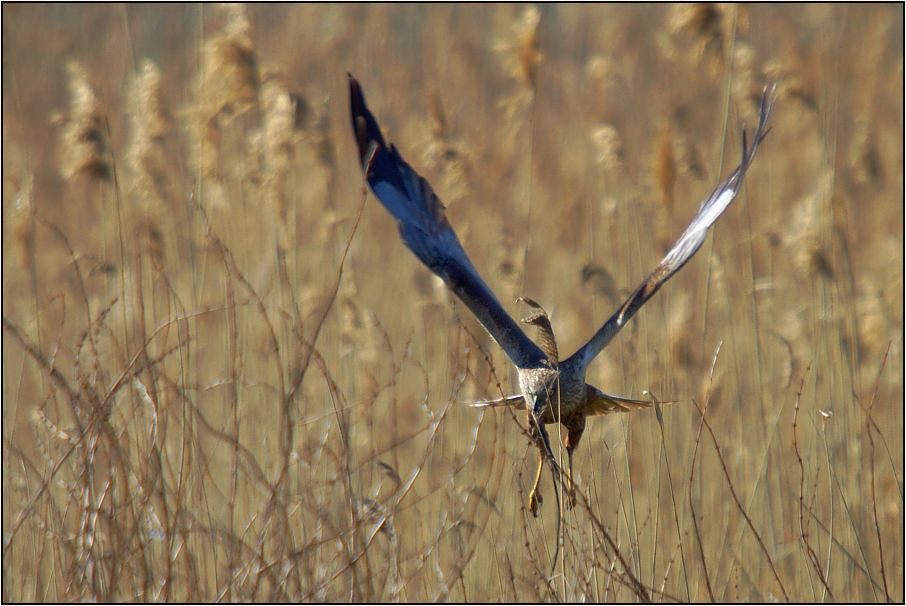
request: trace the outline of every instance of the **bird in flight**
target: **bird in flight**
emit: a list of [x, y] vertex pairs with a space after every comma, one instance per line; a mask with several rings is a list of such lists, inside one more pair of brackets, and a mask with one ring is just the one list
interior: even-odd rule
[[572, 456], [585, 429], [586, 417], [650, 406], [648, 402], [608, 395], [585, 381], [588, 366], [635, 314], [700, 248], [710, 227], [736, 197], [759, 145], [770, 130], [766, 126], [775, 98], [775, 89], [764, 89], [759, 119], [750, 148], [743, 131], [741, 163], [711, 194], [663, 260], [587, 343], [566, 360], [560, 361], [549, 319], [541, 307], [529, 299], [521, 299], [534, 311], [524, 322], [535, 325], [540, 335], [540, 344], [535, 344], [508, 314], [472, 264], [445, 215], [445, 208], [427, 181], [405, 162], [395, 147], [387, 144], [374, 117], [368, 108], [359, 82], [350, 75], [349, 80], [352, 125], [364, 174], [373, 193], [397, 221], [404, 243], [426, 267], [442, 279], [457, 297], [469, 308], [517, 367], [521, 394], [478, 404], [489, 406], [506, 405], [525, 409], [530, 433], [538, 445], [541, 457], [533, 488], [529, 497], [529, 508], [535, 516], [541, 503], [539, 484], [544, 459], [549, 462], [556, 478], [561, 476], [544, 425], [558, 422], [566, 429], [565, 442], [570, 470], [565, 481], [570, 502], [574, 505], [575, 493], [572, 470]]

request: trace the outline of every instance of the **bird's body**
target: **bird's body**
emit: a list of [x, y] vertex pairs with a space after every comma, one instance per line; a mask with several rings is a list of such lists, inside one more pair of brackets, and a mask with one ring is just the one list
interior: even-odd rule
[[[570, 502], [574, 499], [572, 456], [580, 441], [586, 426], [586, 417], [650, 407], [652, 402], [612, 396], [585, 382], [586, 366], [580, 362], [581, 358], [574, 356], [561, 364], [559, 360], [557, 343], [548, 317], [542, 307], [530, 299], [521, 298], [534, 312], [522, 322], [536, 326], [538, 343], [552, 364], [543, 368], [519, 369], [521, 395], [474, 403], [476, 407], [508, 406], [520, 410], [526, 410], [530, 427], [560, 423], [566, 430], [563, 441], [568, 454], [569, 471], [567, 479]], [[529, 507], [535, 514], [542, 500], [538, 492], [544, 457], [543, 455], [538, 466], [533, 487], [530, 493]], [[543, 453], [550, 450], [547, 436], [539, 430], [538, 441]], [[534, 406], [526, 406], [527, 397], [534, 400]]]
[[744, 132], [742, 162], [704, 203], [687, 228], [659, 265], [591, 339], [572, 356], [561, 362], [549, 318], [537, 303], [523, 299], [535, 312], [523, 322], [535, 325], [539, 332], [539, 344], [532, 341], [506, 312], [475, 269], [446, 218], [443, 206], [428, 183], [407, 164], [392, 145], [387, 145], [373, 116], [367, 107], [359, 83], [349, 76], [352, 123], [364, 172], [372, 191], [398, 222], [400, 233], [407, 247], [465, 303], [517, 367], [521, 394], [478, 404], [482, 406], [507, 405], [525, 409], [529, 427], [539, 446], [542, 458], [529, 501], [532, 512], [536, 513], [541, 500], [537, 490], [544, 458], [550, 462], [556, 477], [559, 473], [544, 425], [559, 422], [567, 429], [565, 444], [569, 458], [568, 493], [573, 497], [572, 455], [585, 429], [586, 417], [650, 406], [648, 402], [608, 395], [585, 382], [588, 365], [656, 291], [691, 258], [700, 247], [709, 228], [735, 197], [759, 144], [767, 133], [765, 128], [774, 100], [773, 91], [764, 93], [760, 118], [751, 147], [747, 147]]

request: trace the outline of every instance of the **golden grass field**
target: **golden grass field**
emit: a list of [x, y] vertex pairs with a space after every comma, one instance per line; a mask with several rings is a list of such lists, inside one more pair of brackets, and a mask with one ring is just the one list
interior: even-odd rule
[[[903, 5], [653, 6], [65, 5], [3, 5], [3, 601], [904, 601], [904, 368]], [[528, 295], [548, 309], [564, 355], [581, 346], [655, 266], [712, 189], [739, 162], [743, 125], [752, 133], [763, 86], [776, 82], [779, 96], [766, 138], [739, 194], [696, 257], [649, 303], [592, 366], [588, 381], [611, 393], [640, 399], [647, 389], [665, 402], [661, 423], [652, 409], [591, 420], [575, 459], [581, 497], [560, 524], [549, 472], [543, 477], [544, 505], [536, 520], [525, 507], [537, 459], [521, 414], [473, 409], [466, 403], [516, 392], [511, 363], [470, 314], [403, 246], [390, 216], [364, 188], [349, 121], [347, 71], [360, 79], [371, 108], [404, 157], [432, 183], [475, 266], [514, 317], [526, 312], [514, 299]]]

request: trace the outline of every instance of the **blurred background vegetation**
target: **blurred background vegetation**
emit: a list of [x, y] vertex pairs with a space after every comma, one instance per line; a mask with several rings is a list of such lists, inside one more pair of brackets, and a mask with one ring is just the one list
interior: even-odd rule
[[[903, 5], [252, 5], [3, 5], [3, 601], [141, 600], [512, 601], [540, 600], [903, 601], [903, 164]], [[590, 382], [613, 394], [676, 401], [662, 409], [592, 420], [575, 462], [583, 503], [559, 518], [549, 479], [541, 517], [533, 520], [524, 503], [536, 460], [519, 415], [474, 410], [465, 403], [517, 391], [510, 363], [463, 306], [401, 245], [393, 221], [364, 189], [349, 124], [347, 71], [361, 80], [371, 108], [404, 157], [433, 184], [476, 267], [515, 317], [517, 296], [530, 296], [548, 309], [564, 355], [581, 346], [656, 264], [715, 185], [739, 162], [742, 127], [754, 128], [762, 87], [776, 82], [779, 96], [768, 136], [739, 196], [697, 256], [657, 295], [590, 369]]]

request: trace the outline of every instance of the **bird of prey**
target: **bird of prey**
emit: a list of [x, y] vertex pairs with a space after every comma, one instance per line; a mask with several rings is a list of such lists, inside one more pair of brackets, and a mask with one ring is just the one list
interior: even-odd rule
[[535, 516], [542, 501], [538, 489], [542, 462], [547, 459], [556, 477], [560, 477], [545, 425], [558, 422], [566, 429], [565, 445], [569, 460], [569, 472], [566, 481], [570, 503], [574, 503], [575, 493], [572, 471], [572, 456], [585, 429], [586, 417], [649, 406], [647, 402], [609, 395], [584, 382], [588, 366], [635, 314], [700, 248], [710, 227], [735, 198], [760, 144], [769, 131], [766, 126], [775, 98], [775, 90], [764, 90], [759, 119], [750, 148], [743, 131], [741, 163], [711, 194], [663, 260], [587, 343], [566, 360], [560, 361], [549, 320], [543, 310], [531, 300], [523, 299], [534, 312], [526, 321], [540, 329], [540, 345], [531, 340], [508, 314], [473, 266], [445, 215], [445, 208], [427, 181], [405, 162], [396, 148], [387, 144], [374, 117], [368, 108], [359, 82], [350, 75], [349, 80], [352, 125], [364, 174], [373, 193], [397, 221], [404, 244], [469, 308], [517, 367], [521, 393], [483, 405], [507, 405], [525, 409], [530, 433], [539, 447], [541, 460], [529, 501], [529, 508]]

